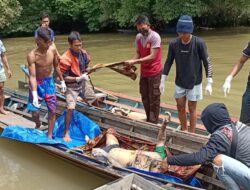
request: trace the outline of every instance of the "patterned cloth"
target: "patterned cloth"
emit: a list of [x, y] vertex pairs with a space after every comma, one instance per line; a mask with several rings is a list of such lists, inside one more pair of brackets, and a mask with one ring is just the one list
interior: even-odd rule
[[[44, 99], [45, 101], [47, 106], [50, 111], [55, 112], [56, 110], [57, 99], [56, 98], [56, 90], [55, 83], [53, 77], [46, 77], [48, 78], [37, 79], [37, 85], [38, 99], [40, 104]], [[28, 106], [28, 110], [33, 111], [38, 111], [39, 108], [38, 108], [33, 105], [33, 101], [32, 90], [33, 89], [29, 88], [29, 97]]]

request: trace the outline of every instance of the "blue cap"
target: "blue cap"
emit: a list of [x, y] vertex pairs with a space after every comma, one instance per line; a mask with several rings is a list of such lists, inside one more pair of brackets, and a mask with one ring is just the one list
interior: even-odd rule
[[193, 23], [192, 17], [187, 15], [184, 15], [180, 17], [177, 23], [176, 30], [178, 32], [192, 33], [194, 28]]

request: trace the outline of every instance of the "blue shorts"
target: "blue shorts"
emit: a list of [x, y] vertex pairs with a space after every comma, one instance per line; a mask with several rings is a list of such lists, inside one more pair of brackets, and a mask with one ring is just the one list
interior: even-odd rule
[[[56, 88], [55, 83], [53, 77], [48, 77], [46, 78], [42, 78], [36, 79], [37, 83], [37, 90], [39, 103], [42, 103], [43, 99], [45, 101], [49, 111], [55, 112], [56, 110], [57, 99], [56, 98]], [[33, 97], [31, 87], [30, 85], [29, 92], [29, 98], [28, 105], [27, 109], [31, 111], [37, 111], [40, 109], [33, 105]]]

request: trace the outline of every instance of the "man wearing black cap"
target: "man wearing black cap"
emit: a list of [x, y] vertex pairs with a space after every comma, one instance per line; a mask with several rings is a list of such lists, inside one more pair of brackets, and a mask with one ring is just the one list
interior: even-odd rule
[[245, 190], [249, 189], [250, 181], [250, 127], [240, 122], [233, 122], [230, 117], [227, 109], [225, 105], [221, 103], [214, 103], [209, 105], [203, 110], [202, 114], [201, 119], [208, 132], [211, 133], [208, 143], [204, 146], [197, 152], [186, 154], [168, 157], [162, 164], [162, 168], [168, 169], [168, 165], [188, 166], [202, 164], [207, 161], [212, 163], [215, 171], [218, 177], [222, 182], [227, 190], [240, 190], [241, 186]]
[[212, 94], [212, 65], [209, 57], [207, 52], [207, 48], [205, 42], [200, 38], [196, 36], [192, 35], [193, 29], [194, 28], [192, 19], [190, 16], [184, 15], [178, 20], [176, 28], [178, 36], [179, 37], [170, 42], [168, 51], [168, 55], [165, 64], [161, 79], [160, 90], [162, 95], [164, 93], [165, 85], [165, 81], [170, 70], [174, 60], [176, 61], [175, 95], [180, 123], [182, 130], [188, 130], [186, 112], [186, 102], [188, 99], [188, 107], [190, 114], [190, 125], [189, 132], [195, 132], [197, 118], [196, 113], [197, 102], [203, 98], [202, 91], [202, 64], [204, 65], [206, 74], [207, 82], [206, 89], [206, 93], [210, 95]]

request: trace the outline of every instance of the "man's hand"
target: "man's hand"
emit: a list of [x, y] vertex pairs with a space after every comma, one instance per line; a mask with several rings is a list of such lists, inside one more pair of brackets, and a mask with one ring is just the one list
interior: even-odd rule
[[131, 59], [133, 60], [128, 60], [124, 62], [125, 66], [129, 68], [135, 64], [135, 63], [139, 61], [135, 59]]
[[33, 101], [33, 105], [38, 108], [40, 108], [41, 104], [39, 104], [37, 91], [32, 91]]
[[108, 153], [103, 150], [104, 149], [98, 148], [93, 148], [92, 151], [93, 156], [97, 157], [98, 156], [103, 156], [107, 157]]
[[212, 89], [213, 79], [211, 78], [207, 78], [207, 84], [205, 90], [207, 95], [212, 95]]
[[64, 80], [62, 81], [61, 82], [61, 92], [64, 93], [66, 92], [67, 88]]
[[8, 78], [11, 78], [12, 77], [12, 73], [10, 69], [7, 70]]
[[224, 96], [225, 96], [226, 98], [227, 94], [229, 94], [231, 86], [231, 82], [233, 78], [232, 74], [231, 76], [230, 74], [225, 80], [223, 87]]
[[88, 75], [88, 73], [83, 73], [85, 74], [80, 75], [82, 76], [76, 77], [76, 82], [79, 82], [77, 83], [84, 81], [85, 80], [86, 81], [90, 81], [90, 79]]
[[167, 77], [167, 75], [163, 75], [165, 74], [161, 75], [161, 80], [159, 88], [160, 90], [161, 95], [163, 95], [165, 91], [165, 81]]

